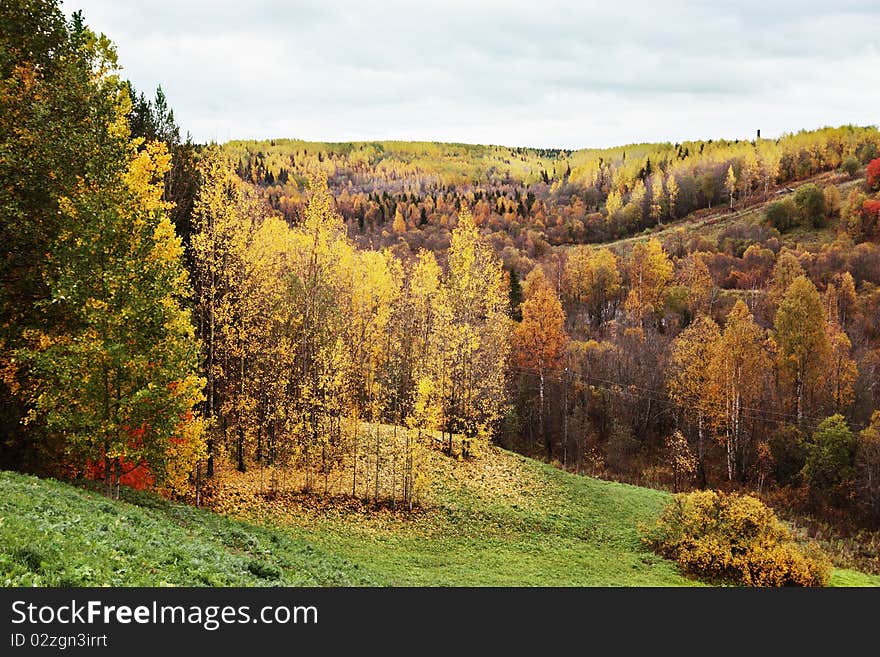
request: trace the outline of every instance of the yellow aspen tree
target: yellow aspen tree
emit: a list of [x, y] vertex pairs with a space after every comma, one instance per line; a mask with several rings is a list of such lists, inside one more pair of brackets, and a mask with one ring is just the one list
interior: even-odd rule
[[743, 159], [739, 179], [737, 183], [740, 198], [747, 198], [752, 194], [753, 186], [759, 175], [759, 165], [756, 153], [753, 149], [749, 149], [746, 153]]
[[826, 289], [822, 296], [826, 317], [826, 321], [831, 322], [839, 322], [838, 314], [839, 294], [836, 284], [832, 281], [826, 285]]
[[[442, 396], [435, 380], [426, 375], [420, 377], [416, 383], [412, 408], [406, 419], [407, 429], [405, 456], [404, 504], [412, 511], [413, 503], [423, 495], [429, 481], [429, 475], [426, 465], [426, 456], [428, 449], [424, 443], [433, 440], [433, 434], [442, 428], [443, 420], [443, 403]], [[417, 432], [414, 440], [411, 435], [413, 431]]]
[[581, 245], [572, 249], [566, 262], [563, 278], [565, 291], [568, 297], [586, 308], [591, 321], [596, 328], [611, 315], [619, 300], [621, 285], [618, 257], [607, 248], [596, 249]]
[[446, 315], [435, 329], [447, 332], [436, 337], [449, 369], [449, 386], [444, 395], [445, 430], [449, 435], [448, 447], [451, 453], [453, 433], [462, 434], [463, 455], [472, 455], [479, 450], [479, 445], [487, 441], [501, 415], [505, 397], [505, 372], [510, 346], [509, 340], [510, 320], [507, 314], [507, 288], [501, 263], [489, 244], [481, 237], [470, 213], [464, 209], [452, 234], [448, 257], [448, 268], [441, 305]]
[[644, 182], [639, 178], [633, 186], [631, 192], [627, 208], [632, 208], [633, 218], [638, 225], [644, 218], [644, 209], [647, 192]]
[[804, 276], [800, 276], [791, 283], [777, 311], [774, 323], [776, 342], [779, 348], [778, 363], [783, 382], [791, 390], [797, 421], [802, 421], [815, 396], [824, 388], [823, 381], [829, 356], [829, 342], [825, 327], [825, 313], [821, 297], [812, 282]]
[[406, 233], [407, 228], [405, 219], [401, 210], [401, 206], [397, 205], [393, 222], [392, 227], [393, 231], [398, 234]]
[[213, 476], [215, 447], [221, 439], [221, 429], [226, 423], [220, 419], [223, 409], [234, 403], [236, 375], [229, 341], [235, 339], [237, 328], [233, 325], [236, 317], [236, 301], [242, 297], [244, 258], [247, 241], [245, 222], [241, 214], [243, 201], [241, 184], [234, 175], [217, 146], [210, 146], [205, 150], [199, 163], [200, 183], [193, 210], [193, 233], [190, 244], [194, 263], [199, 336], [202, 340], [206, 384], [205, 417], [208, 422], [207, 455], [207, 476]]
[[237, 469], [242, 472], [246, 470], [246, 449], [258, 420], [255, 415], [257, 403], [251, 368], [256, 362], [260, 348], [259, 333], [262, 320], [260, 316], [260, 296], [253, 293], [253, 262], [248, 258], [255, 231], [263, 219], [264, 204], [249, 191], [243, 190], [239, 197], [238, 220], [224, 256], [224, 273], [229, 285], [229, 315], [220, 325], [221, 343], [223, 347], [225, 392], [222, 408], [225, 424], [233, 429], [231, 443], [235, 457]]
[[674, 221], [677, 217], [677, 202], [680, 191], [680, 189], [674, 174], [669, 172], [666, 183], [667, 195], [668, 212], [670, 219]]
[[416, 483], [426, 481], [423, 469], [425, 444], [432, 440], [432, 432], [440, 427], [441, 408], [436, 381], [431, 376], [431, 339], [441, 282], [441, 271], [432, 252], [421, 251], [406, 276], [389, 331], [395, 334], [395, 348], [390, 365], [393, 387], [394, 421], [406, 425], [407, 429], [404, 438], [403, 465], [403, 500], [405, 506], [412, 507], [413, 498], [418, 496]]
[[763, 183], [764, 198], [768, 195], [770, 186], [776, 183], [780, 169], [780, 155], [778, 147], [771, 141], [767, 140], [761, 142], [761, 151], [759, 167], [760, 173], [760, 177]]
[[390, 367], [392, 355], [398, 350], [399, 346], [396, 341], [397, 335], [389, 329], [394, 305], [399, 295], [402, 276], [400, 263], [387, 252], [380, 253], [368, 251], [361, 254], [364, 276], [361, 284], [370, 291], [365, 299], [370, 318], [371, 330], [376, 332], [378, 338], [371, 341], [370, 363], [369, 368], [374, 374], [375, 383], [373, 397], [371, 401], [371, 413], [375, 426], [375, 458], [374, 501], [379, 499], [379, 490], [381, 459], [380, 433], [377, 428], [385, 412], [396, 426], [399, 422], [398, 409], [389, 407], [395, 396], [396, 385], [394, 368]]
[[617, 190], [612, 190], [608, 195], [605, 205], [607, 216], [611, 217], [617, 212], [622, 209], [623, 205], [621, 196]]
[[331, 419], [331, 410], [335, 404], [333, 400], [334, 368], [340, 363], [336, 351], [338, 337], [343, 330], [344, 312], [338, 301], [346, 264], [353, 258], [353, 248], [345, 238], [344, 225], [323, 177], [314, 177], [310, 182], [311, 193], [302, 223], [291, 234], [290, 271], [287, 280], [291, 304], [298, 308], [301, 318], [293, 328], [291, 340], [296, 346], [295, 369], [293, 373], [290, 412], [291, 433], [294, 440], [291, 451], [302, 461], [306, 476], [305, 485], [307, 490], [312, 489], [316, 449], [323, 448], [321, 436]]
[[658, 322], [662, 317], [666, 296], [669, 284], [673, 278], [674, 268], [658, 239], [653, 238], [636, 244], [627, 265], [630, 289], [624, 306], [636, 325], [642, 326], [646, 318], [652, 315]]
[[733, 208], [734, 199], [737, 188], [737, 178], [734, 170], [733, 165], [729, 165], [725, 179], [725, 190], [728, 192], [730, 205], [730, 210], [734, 209]]
[[716, 386], [721, 404], [717, 409], [716, 422], [720, 429], [725, 447], [728, 477], [732, 481], [742, 475], [742, 465], [748, 442], [744, 424], [747, 408], [753, 408], [764, 395], [764, 382], [769, 368], [769, 360], [765, 350], [765, 335], [742, 300], [738, 300], [729, 314], [713, 357], [710, 369], [712, 376], [712, 386]]
[[663, 218], [667, 212], [668, 201], [663, 186], [663, 180], [662, 175], [658, 173], [652, 177], [651, 193], [650, 216], [654, 223], [661, 226]]
[[774, 316], [777, 308], [793, 281], [797, 278], [804, 275], [804, 270], [795, 254], [784, 248], [779, 254], [771, 276], [767, 296], [771, 311], [770, 316]]
[[693, 252], [680, 261], [680, 266], [675, 275], [675, 281], [686, 290], [686, 301], [688, 310], [692, 316], [702, 313], [708, 313], [711, 307], [712, 297], [715, 286], [708, 268], [700, 252]]
[[705, 484], [705, 453], [706, 435], [722, 405], [719, 388], [715, 385], [711, 368], [719, 347], [722, 332], [711, 317], [701, 314], [675, 338], [671, 346], [668, 370], [667, 387], [670, 398], [681, 416], [697, 429], [697, 459], [701, 478]]
[[291, 376], [295, 368], [296, 346], [292, 339], [301, 318], [298, 308], [292, 304], [285, 286], [279, 283], [289, 274], [288, 257], [290, 250], [291, 230], [285, 221], [276, 217], [267, 217], [256, 230], [246, 257], [248, 272], [246, 293], [258, 304], [249, 334], [256, 347], [247, 382], [256, 405], [256, 437], [255, 460], [261, 465], [274, 465], [279, 457], [279, 439], [286, 431], [288, 417], [287, 412], [292, 381]]
[[847, 271], [835, 276], [835, 280], [837, 281], [838, 293], [837, 321], [843, 329], [847, 328], [855, 311], [857, 302], [857, 295], [854, 280], [850, 272]]

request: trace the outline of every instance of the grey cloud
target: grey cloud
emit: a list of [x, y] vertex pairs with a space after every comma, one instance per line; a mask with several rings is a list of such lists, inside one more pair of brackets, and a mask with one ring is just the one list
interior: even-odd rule
[[875, 76], [880, 57], [875, 44], [880, 18], [875, 2], [757, 1], [731, 3], [665, 2], [419, 2], [208, 2], [71, 0], [66, 9], [81, 5], [88, 23], [117, 42], [121, 61], [136, 86], [147, 91], [162, 83], [182, 124], [198, 139], [291, 136], [321, 139], [411, 138], [535, 145], [582, 146], [651, 139], [750, 134], [759, 120], [768, 135], [772, 121], [782, 131], [828, 123], [873, 122], [880, 95]]

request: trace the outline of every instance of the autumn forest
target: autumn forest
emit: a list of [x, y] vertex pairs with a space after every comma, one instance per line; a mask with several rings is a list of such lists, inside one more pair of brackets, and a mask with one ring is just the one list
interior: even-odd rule
[[[124, 488], [146, 489], [187, 505], [238, 512], [246, 495], [330, 501], [417, 517], [437, 499], [437, 459], [464, 472], [509, 450], [575, 475], [692, 495], [693, 508], [752, 500], [783, 518], [844, 545], [832, 561], [880, 573], [876, 548], [880, 526], [880, 131], [874, 126], [826, 127], [749, 140], [712, 139], [575, 150], [412, 142], [319, 143], [287, 139], [196, 144], [174, 118], [172, 97], [136, 89], [118, 69], [114, 45], [48, 0], [26, 0], [13, 16], [4, 16], [0, 62], [0, 203], [3, 256], [0, 260], [0, 468], [91, 485], [114, 500]], [[828, 575], [796, 549], [767, 557], [783, 575], [767, 575], [752, 563], [707, 574], [751, 584], [825, 583]], [[651, 539], [655, 551], [700, 575], [698, 560], [667, 536]]]

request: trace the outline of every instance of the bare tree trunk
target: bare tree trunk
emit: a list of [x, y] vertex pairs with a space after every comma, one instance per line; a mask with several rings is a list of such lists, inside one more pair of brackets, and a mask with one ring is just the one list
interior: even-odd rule
[[728, 479], [732, 482], [734, 477], [733, 472], [733, 439], [729, 430], [726, 443], [727, 453], [727, 463]]
[[397, 456], [396, 443], [394, 449], [392, 453], [392, 461], [391, 494], [392, 508], [395, 509], [396, 507], [396, 476]]
[[[209, 420], [213, 420], [216, 402], [215, 395], [214, 359], [215, 355], [215, 317], [213, 291], [213, 271], [211, 288], [212, 292], [211, 300], [209, 306], [209, 334], [207, 372], [207, 415]], [[214, 473], [214, 442], [212, 437], [207, 440], [207, 460], [206, 475], [211, 478]]]
[[546, 452], [548, 461], [552, 460], [552, 443], [545, 431], [544, 420], [544, 387], [545, 383], [544, 378], [544, 373], [543, 368], [539, 368], [539, 432], [545, 444]]
[[703, 414], [698, 412], [698, 441], [697, 445], [698, 463], [698, 476], [699, 474], [701, 488], [706, 488], [707, 480], [705, 470], [705, 462], [704, 458], [705, 452], [704, 435]]
[[199, 508], [201, 504], [201, 459], [196, 463], [195, 479], [196, 501], [196, 507]]
[[269, 424], [266, 449], [266, 455], [268, 464], [273, 465], [275, 462], [276, 457], [275, 434], [275, 419], [273, 418]]
[[112, 498], [112, 479], [111, 460], [106, 451], [110, 448], [105, 444], [104, 471], [104, 481], [106, 489], [106, 494], [108, 498]]
[[379, 427], [376, 423], [375, 432], [375, 453], [376, 459], [375, 478], [374, 499], [377, 503], [379, 496], [379, 485], [380, 463], [380, 446]]
[[237, 468], [241, 473], [246, 471], [244, 460], [244, 429], [239, 418], [237, 429]]
[[568, 375], [568, 368], [565, 368], [563, 375], [563, 451], [563, 468], [567, 470], [568, 462], [568, 447], [567, 414], [567, 397]]
[[397, 439], [397, 425], [399, 421], [399, 417], [395, 417], [395, 424], [393, 430], [393, 449], [392, 453], [393, 457], [392, 466], [392, 488], [391, 493], [392, 503], [392, 507], [396, 509], [396, 477], [397, 455], [398, 446]]
[[803, 422], [803, 409], [804, 385], [803, 376], [798, 372], [796, 383], [796, 394], [797, 404], [796, 409], [797, 421], [799, 425]]
[[358, 465], [358, 420], [356, 417], [354, 422], [353, 445], [353, 464], [352, 487], [352, 497], [356, 496], [357, 469]]
[[322, 445], [322, 466], [324, 477], [324, 494], [325, 498], [328, 494], [328, 484], [329, 486], [328, 477], [327, 448], [326, 440]]
[[113, 459], [113, 465], [115, 481], [115, 500], [119, 500], [120, 488], [120, 479], [121, 469], [119, 457], [118, 456]]
[[409, 429], [406, 430], [405, 451], [403, 493], [403, 501], [405, 505], [409, 505], [411, 511], [412, 459], [411, 437]]
[[306, 493], [311, 491], [311, 469], [309, 448], [308, 439], [306, 439], [306, 443], [304, 447], [305, 475], [306, 475], [305, 486]]

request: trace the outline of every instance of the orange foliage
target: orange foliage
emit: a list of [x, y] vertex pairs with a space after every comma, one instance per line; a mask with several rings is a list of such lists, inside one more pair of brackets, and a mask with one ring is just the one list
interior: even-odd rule
[[[149, 468], [145, 461], [135, 464], [126, 461], [124, 457], [120, 457], [119, 462], [121, 473], [119, 480], [120, 484], [134, 489], [141, 490], [153, 489], [155, 482], [155, 478]], [[103, 460], [100, 461], [87, 461], [85, 471], [88, 478], [96, 480], [103, 480], [105, 476], [105, 464]]]

